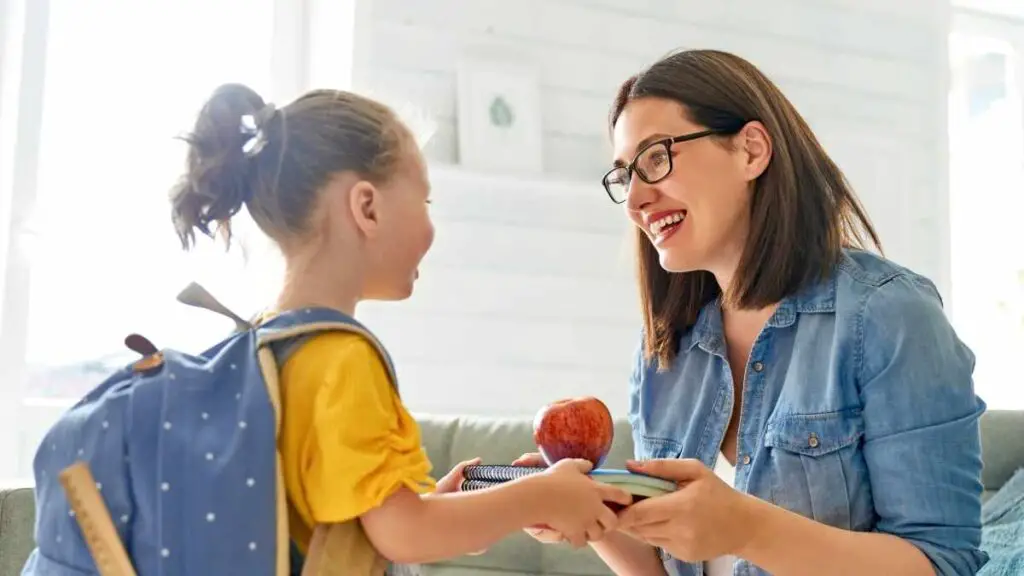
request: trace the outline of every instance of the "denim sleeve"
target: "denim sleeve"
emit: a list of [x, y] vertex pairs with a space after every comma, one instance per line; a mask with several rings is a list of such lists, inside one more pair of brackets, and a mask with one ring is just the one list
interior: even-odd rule
[[919, 547], [931, 561], [938, 575], [974, 575], [987, 560], [987, 555], [979, 549], [981, 534], [981, 455], [979, 418], [986, 406], [975, 394], [972, 378], [974, 355], [958, 338], [943, 312], [941, 299], [931, 281], [912, 275], [900, 275], [877, 289], [865, 302], [860, 324], [859, 383], [865, 426], [864, 452], [878, 519], [877, 530], [899, 536]]

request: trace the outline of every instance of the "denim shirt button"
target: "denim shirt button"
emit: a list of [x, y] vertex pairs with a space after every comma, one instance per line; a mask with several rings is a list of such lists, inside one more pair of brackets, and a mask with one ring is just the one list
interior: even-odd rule
[[764, 368], [764, 364], [762, 362], [758, 361], [753, 363], [753, 370], [758, 373], [762, 372]]
[[819, 446], [819, 442], [818, 438], [816, 434], [812, 432], [809, 437], [808, 444], [811, 448], [815, 448]]
[[747, 454], [742, 457], [742, 463], [745, 465], [749, 465], [751, 461], [751, 458], [749, 454]]

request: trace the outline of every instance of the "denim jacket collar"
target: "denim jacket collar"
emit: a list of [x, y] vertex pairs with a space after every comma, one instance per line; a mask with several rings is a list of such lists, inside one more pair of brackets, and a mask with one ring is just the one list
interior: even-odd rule
[[[824, 280], [809, 285], [781, 302], [766, 325], [771, 328], [784, 328], [794, 324], [798, 313], [830, 313], [835, 311], [836, 274], [832, 274]], [[696, 346], [709, 353], [718, 356], [725, 357], [725, 345], [721, 309], [721, 296], [719, 295], [703, 307], [689, 336], [689, 341], [682, 343], [684, 348], [688, 350]]]

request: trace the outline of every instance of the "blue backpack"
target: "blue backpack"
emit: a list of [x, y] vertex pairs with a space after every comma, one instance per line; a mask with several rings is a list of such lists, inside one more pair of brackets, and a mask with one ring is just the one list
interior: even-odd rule
[[195, 283], [178, 296], [182, 302], [220, 312], [235, 320], [238, 331], [197, 356], [174, 350], [158, 350], [139, 336], [131, 347], [144, 354], [142, 359], [115, 372], [65, 413], [46, 434], [33, 461], [36, 489], [36, 545], [21, 573], [25, 576], [100, 574], [58, 476], [77, 461], [87, 464], [123, 547], [138, 575], [231, 574], [282, 576], [300, 573], [302, 558], [288, 539], [286, 498], [277, 444], [281, 416], [277, 369], [302, 339], [318, 332], [339, 330], [358, 333], [375, 345], [395, 384], [394, 371], [388, 354], [373, 335], [356, 320], [335, 310], [314, 308], [283, 313], [256, 327], [226, 309]]

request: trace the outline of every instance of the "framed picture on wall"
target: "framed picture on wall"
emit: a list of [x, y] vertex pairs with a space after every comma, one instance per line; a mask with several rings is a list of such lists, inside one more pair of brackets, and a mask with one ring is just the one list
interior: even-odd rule
[[460, 59], [457, 69], [457, 126], [459, 161], [462, 166], [473, 170], [525, 174], [540, 174], [543, 170], [543, 146], [539, 78], [539, 73], [534, 65], [508, 57], [479, 54], [466, 54]]

